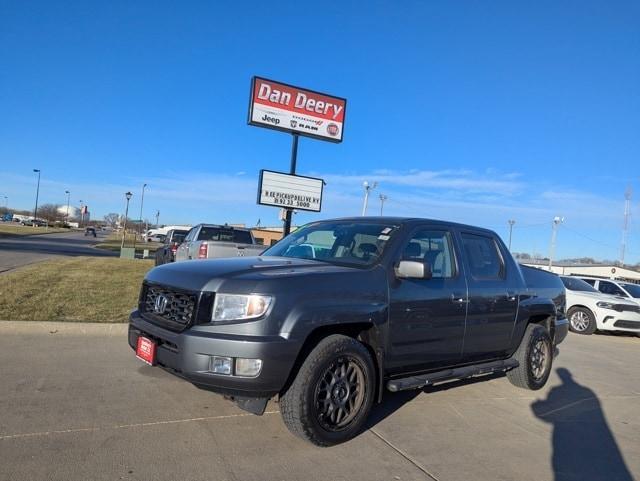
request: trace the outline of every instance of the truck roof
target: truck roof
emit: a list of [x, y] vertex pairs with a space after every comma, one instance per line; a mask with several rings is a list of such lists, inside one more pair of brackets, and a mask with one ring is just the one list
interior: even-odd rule
[[332, 221], [365, 222], [372, 222], [387, 223], [403, 225], [408, 225], [419, 224], [427, 222], [431, 224], [445, 226], [454, 226], [463, 229], [467, 229], [486, 232], [491, 234], [496, 235], [494, 231], [486, 228], [453, 222], [426, 218], [412, 217], [386, 216], [358, 216], [356, 217], [349, 217], [329, 219], [325, 219], [321, 221]]
[[236, 226], [215, 224], [207, 223], [200, 223], [196, 225], [192, 228], [203, 227], [222, 228], [236, 230], [250, 231], [252, 229], [245, 227], [240, 227]]

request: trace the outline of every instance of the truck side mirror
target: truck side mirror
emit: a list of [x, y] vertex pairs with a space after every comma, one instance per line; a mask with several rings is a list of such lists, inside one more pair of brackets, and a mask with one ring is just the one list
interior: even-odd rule
[[396, 273], [397, 277], [402, 278], [427, 279], [432, 279], [432, 273], [430, 264], [423, 262], [401, 260], [396, 269]]

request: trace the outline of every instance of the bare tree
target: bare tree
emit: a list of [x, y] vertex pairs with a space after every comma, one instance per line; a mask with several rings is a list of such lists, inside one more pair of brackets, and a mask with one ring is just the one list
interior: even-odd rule
[[120, 218], [120, 215], [116, 213], [110, 213], [104, 216], [104, 220], [107, 225], [111, 227], [116, 227]]
[[60, 206], [55, 204], [45, 204], [38, 207], [37, 215], [39, 219], [40, 218], [52, 223], [59, 220], [62, 220], [63, 216], [58, 211]]

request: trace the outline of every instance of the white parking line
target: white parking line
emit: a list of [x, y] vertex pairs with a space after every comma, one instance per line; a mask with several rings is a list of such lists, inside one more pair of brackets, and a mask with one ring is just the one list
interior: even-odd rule
[[[27, 438], [30, 437], [41, 437], [60, 434], [70, 434], [88, 432], [96, 432], [104, 430], [111, 430], [131, 428], [156, 426], [161, 425], [184, 423], [202, 421], [220, 420], [225, 419], [255, 416], [250, 413], [243, 414], [224, 415], [182, 419], [160, 421], [141, 423], [126, 424], [102, 427], [82, 428], [77, 428], [62, 430], [45, 431], [29, 433], [22, 433], [6, 435], [0, 435], [0, 440]], [[278, 411], [265, 411], [264, 415], [280, 413]]]

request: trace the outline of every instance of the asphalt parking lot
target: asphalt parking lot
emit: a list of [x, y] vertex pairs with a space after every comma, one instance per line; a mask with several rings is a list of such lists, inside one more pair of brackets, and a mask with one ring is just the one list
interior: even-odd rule
[[282, 423], [275, 403], [269, 405], [267, 414], [260, 418], [243, 412], [216, 395], [199, 390], [160, 369], [148, 367], [136, 359], [127, 344], [124, 325], [0, 322], [0, 480], [328, 480], [494, 480], [629, 480], [640, 475], [640, 337], [604, 335], [586, 336], [570, 335], [562, 345], [548, 386], [537, 393], [513, 388], [504, 377], [448, 385], [419, 392], [391, 395], [375, 410], [368, 430], [351, 442], [329, 449], [315, 448], [290, 435]]
[[85, 236], [83, 232], [71, 231], [71, 232], [48, 234], [32, 235], [16, 237], [4, 237], [0, 234], [0, 273], [58, 256], [84, 256], [115, 257], [118, 253], [96, 249], [93, 246], [107, 235], [100, 231], [97, 238]]

